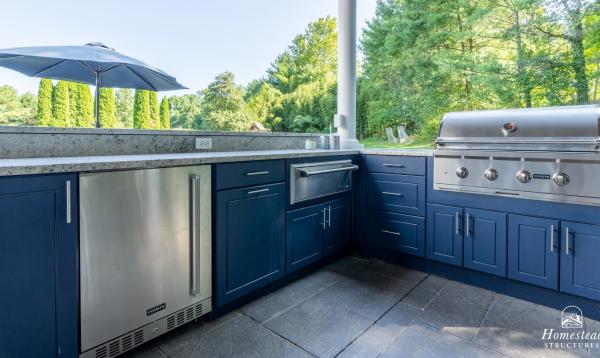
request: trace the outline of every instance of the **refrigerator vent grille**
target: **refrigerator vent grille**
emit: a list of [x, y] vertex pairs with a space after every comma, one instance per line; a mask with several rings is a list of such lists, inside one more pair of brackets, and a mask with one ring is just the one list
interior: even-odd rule
[[[129, 350], [155, 337], [152, 334], [146, 339], [143, 328], [130, 333], [108, 342], [94, 350], [95, 358], [112, 358], [124, 353]], [[176, 312], [162, 319], [166, 320], [166, 330], [169, 331], [193, 320], [203, 315], [206, 310], [210, 311], [210, 304], [203, 306], [203, 303], [199, 303]]]

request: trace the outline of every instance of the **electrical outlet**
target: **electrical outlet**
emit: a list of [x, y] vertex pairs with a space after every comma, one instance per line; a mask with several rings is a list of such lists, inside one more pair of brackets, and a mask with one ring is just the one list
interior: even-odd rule
[[202, 137], [197, 137], [195, 140], [195, 148], [198, 150], [208, 150], [212, 149], [212, 138]]

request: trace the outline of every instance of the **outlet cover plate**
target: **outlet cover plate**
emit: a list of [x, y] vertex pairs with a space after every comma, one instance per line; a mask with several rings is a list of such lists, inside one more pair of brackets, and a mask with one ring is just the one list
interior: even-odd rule
[[208, 150], [212, 149], [212, 138], [202, 137], [196, 137], [195, 140], [195, 148], [198, 150]]

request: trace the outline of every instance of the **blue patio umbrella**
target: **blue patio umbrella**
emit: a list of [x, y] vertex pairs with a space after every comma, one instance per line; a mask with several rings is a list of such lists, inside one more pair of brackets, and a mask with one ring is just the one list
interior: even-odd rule
[[66, 80], [96, 85], [96, 127], [99, 127], [98, 108], [100, 87], [113, 87], [139, 89], [155, 91], [164, 91], [186, 89], [183, 85], [179, 84], [175, 78], [158, 69], [138, 60], [119, 53], [101, 43], [89, 43], [83, 46], [49, 46], [0, 49], [0, 66], [14, 70], [31, 77]]

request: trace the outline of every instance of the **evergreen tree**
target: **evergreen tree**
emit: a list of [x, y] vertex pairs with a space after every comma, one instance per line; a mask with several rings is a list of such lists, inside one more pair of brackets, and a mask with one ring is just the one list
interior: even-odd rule
[[140, 129], [150, 129], [150, 113], [149, 98], [148, 91], [142, 90], [136, 90], [135, 95], [133, 111], [133, 127]]
[[158, 101], [157, 92], [153, 91], [147, 91], [149, 99], [150, 119], [150, 128], [159, 129], [161, 128], [159, 103]]
[[168, 98], [166, 96], [162, 98], [160, 105], [160, 128], [163, 129], [169, 129], [171, 128], [170, 117], [170, 111]]
[[38, 94], [37, 113], [37, 125], [42, 126], [48, 126], [52, 125], [53, 121], [52, 105], [53, 87], [52, 81], [48, 79], [41, 79], [39, 86]]
[[69, 91], [69, 117], [68, 126], [76, 126], [78, 122], [78, 109], [80, 106], [80, 102], [78, 90], [78, 83], [74, 82], [68, 81]]
[[233, 72], [226, 72], [218, 75], [212, 83], [201, 93], [202, 101], [201, 113], [203, 120], [203, 124], [207, 129], [231, 131], [245, 131], [249, 130], [252, 122], [255, 118], [247, 109], [244, 99], [242, 89], [235, 84]]
[[133, 95], [133, 91], [130, 89], [117, 89], [115, 92], [115, 102], [116, 110], [117, 126], [125, 128], [133, 128], [133, 104], [134, 100]]
[[95, 125], [94, 100], [88, 85], [83, 83], [77, 83], [77, 89], [76, 118], [76, 127], [94, 127]]
[[115, 105], [113, 90], [112, 88], [100, 88], [99, 111], [99, 122], [101, 128], [113, 128], [116, 126]]
[[53, 121], [51, 122], [51, 126], [58, 127], [68, 127], [70, 124], [70, 109], [69, 88], [70, 86], [68, 81], [59, 80], [54, 88], [53, 95]]

